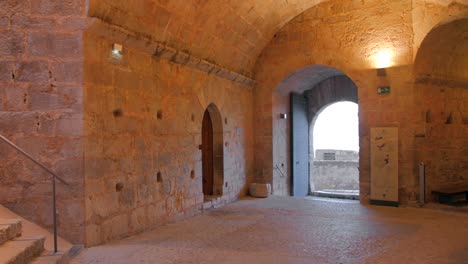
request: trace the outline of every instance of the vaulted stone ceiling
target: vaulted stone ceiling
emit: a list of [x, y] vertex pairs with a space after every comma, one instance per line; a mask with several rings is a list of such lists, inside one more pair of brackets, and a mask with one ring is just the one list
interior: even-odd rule
[[105, 21], [148, 36], [157, 41], [166, 43], [170, 46], [216, 63], [229, 69], [248, 75], [255, 63], [256, 59], [263, 48], [280, 28], [294, 17], [314, 5], [327, 0], [91, 0], [89, 16], [100, 18]]
[[[156, 41], [165, 43], [169, 46], [215, 63], [231, 70], [250, 76], [258, 55], [279, 29], [297, 15], [311, 7], [327, 0], [91, 0], [89, 15], [103, 20], [107, 22], [144, 35]], [[453, 2], [468, 2], [468, 0], [421, 0], [447, 5]], [[336, 1], [336, 5], [331, 8], [340, 8], [340, 1]]]

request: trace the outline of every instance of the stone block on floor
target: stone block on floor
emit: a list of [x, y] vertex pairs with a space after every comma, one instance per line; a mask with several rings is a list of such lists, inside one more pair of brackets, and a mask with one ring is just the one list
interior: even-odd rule
[[266, 198], [270, 195], [271, 191], [271, 186], [270, 184], [266, 184], [252, 183], [249, 188], [249, 193], [252, 197], [261, 198]]

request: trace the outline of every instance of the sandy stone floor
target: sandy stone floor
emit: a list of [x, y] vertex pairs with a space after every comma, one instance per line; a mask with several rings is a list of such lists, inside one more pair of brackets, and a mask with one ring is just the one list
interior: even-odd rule
[[313, 198], [298, 199], [287, 197], [273, 197], [266, 199], [249, 199], [240, 201], [187, 220], [161, 227], [150, 232], [102, 246], [87, 249], [71, 262], [76, 264], [87, 263], [207, 263], [240, 264], [259, 263], [399, 263], [453, 263], [459, 264], [468, 263], [468, 214], [439, 211], [427, 209], [364, 206], [354, 201]]

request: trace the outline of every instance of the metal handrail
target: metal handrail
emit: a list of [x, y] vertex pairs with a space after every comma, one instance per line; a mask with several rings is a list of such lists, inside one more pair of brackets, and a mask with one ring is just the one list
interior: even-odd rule
[[12, 147], [20, 153], [22, 154], [37, 165], [53, 176], [52, 178], [53, 206], [53, 212], [54, 246], [54, 253], [58, 253], [57, 232], [57, 224], [56, 199], [56, 179], [60, 181], [62, 183], [66, 185], [70, 185], [69, 184], [55, 173], [49, 169], [44, 165], [40, 162], [35, 159], [30, 155], [23, 150], [5, 137], [1, 135], [0, 134], [0, 139], [1, 139]]

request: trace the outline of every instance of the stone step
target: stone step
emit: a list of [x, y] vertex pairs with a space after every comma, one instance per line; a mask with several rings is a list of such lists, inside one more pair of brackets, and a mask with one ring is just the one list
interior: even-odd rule
[[21, 264], [30, 263], [34, 258], [38, 256], [44, 251], [44, 245], [45, 237], [21, 237], [9, 241], [0, 246], [0, 263], [9, 264]]
[[34, 259], [31, 263], [32, 264], [65, 264], [69, 263], [69, 256], [63, 252], [54, 253], [53, 251], [43, 251], [41, 255]]
[[15, 219], [0, 219], [0, 246], [10, 240], [12, 240], [16, 238], [17, 237], [21, 236], [22, 228], [22, 224], [21, 220]]
[[[41, 255], [34, 259], [32, 263], [48, 264], [57, 263], [59, 264], [68, 263], [70, 258], [70, 250], [72, 249], [73, 245], [67, 241], [59, 237], [58, 240], [58, 248], [59, 252], [56, 254], [53, 253], [53, 234], [47, 230], [25, 219], [18, 215], [1, 205], [0, 206], [0, 219], [19, 219], [21, 222], [21, 234], [22, 236], [17, 239], [21, 239], [24, 237], [30, 238], [31, 237], [45, 237], [44, 249]], [[0, 264], [4, 264], [3, 259], [0, 259]], [[1, 251], [4, 245], [0, 245], [0, 249]]]

